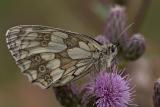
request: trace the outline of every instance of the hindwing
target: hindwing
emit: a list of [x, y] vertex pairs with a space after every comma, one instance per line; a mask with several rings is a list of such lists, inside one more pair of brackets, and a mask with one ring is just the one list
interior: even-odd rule
[[92, 68], [93, 64], [93, 53], [97, 51], [97, 50], [101, 50], [101, 44], [95, 40], [88, 36], [81, 34], [73, 32], [67, 31], [61, 29], [38, 25], [21, 25], [9, 29], [6, 34], [6, 40], [8, 48], [10, 51], [18, 66], [21, 70], [22, 73], [27, 76], [32, 83], [36, 84], [42, 88], [47, 88], [51, 85], [55, 86], [60, 86], [65, 84], [79, 76], [83, 74], [88, 73], [90, 68]]

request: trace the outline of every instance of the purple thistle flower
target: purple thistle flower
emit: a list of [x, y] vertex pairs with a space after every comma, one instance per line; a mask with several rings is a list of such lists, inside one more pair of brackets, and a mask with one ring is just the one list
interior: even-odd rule
[[84, 88], [82, 89], [82, 93], [83, 97], [82, 101], [85, 106], [89, 104], [92, 102], [94, 102], [94, 104], [92, 103], [92, 107], [96, 105], [96, 107], [126, 107], [132, 103], [132, 88], [130, 86], [130, 80], [127, 80], [126, 77], [128, 76], [124, 76], [123, 78], [122, 74], [118, 74], [117, 72], [117, 68], [115, 67], [112, 68], [112, 74], [111, 72], [107, 73], [106, 71], [103, 71], [98, 74], [95, 79], [92, 79], [92, 81], [86, 84]]

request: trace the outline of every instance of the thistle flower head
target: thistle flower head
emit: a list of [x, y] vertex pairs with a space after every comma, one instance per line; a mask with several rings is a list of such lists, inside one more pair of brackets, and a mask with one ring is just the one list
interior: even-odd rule
[[[89, 106], [87, 105], [91, 102], [96, 102], [93, 104], [97, 106], [95, 107], [126, 107], [132, 103], [132, 90], [130, 86], [129, 80], [126, 80], [125, 77], [123, 77], [116, 72], [118, 71], [111, 73], [112, 72], [106, 73], [108, 72], [104, 71], [98, 74], [96, 78], [87, 84], [86, 85], [83, 89], [83, 98], [82, 102], [86, 105]], [[115, 68], [111, 70], [116, 70], [116, 68]]]

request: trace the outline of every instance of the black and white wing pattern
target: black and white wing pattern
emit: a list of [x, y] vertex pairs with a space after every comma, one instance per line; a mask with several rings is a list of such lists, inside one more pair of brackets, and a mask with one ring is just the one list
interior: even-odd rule
[[30, 81], [34, 84], [36, 84], [42, 88], [44, 89], [47, 88], [52, 85], [56, 87], [57, 86], [61, 86], [78, 77], [83, 74], [89, 72], [89, 69], [92, 68], [93, 64], [92, 58], [93, 54], [95, 51], [100, 49], [101, 45], [96, 41], [88, 36], [81, 34], [76, 33], [46, 26], [36, 25], [20, 25], [9, 29], [6, 34], [6, 40], [8, 48], [10, 51], [18, 66], [21, 70], [22, 73], [28, 77], [29, 81]]

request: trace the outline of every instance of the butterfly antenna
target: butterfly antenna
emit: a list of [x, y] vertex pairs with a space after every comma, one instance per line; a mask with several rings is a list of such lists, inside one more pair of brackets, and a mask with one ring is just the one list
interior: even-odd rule
[[[122, 36], [128, 29], [132, 27], [135, 23], [132, 23], [128, 25], [119, 35], [120, 36]], [[117, 41], [116, 43], [113, 43], [118, 47], [120, 45]]]
[[128, 29], [132, 27], [135, 23], [132, 23], [130, 24], [121, 32], [119, 36], [122, 36]]

